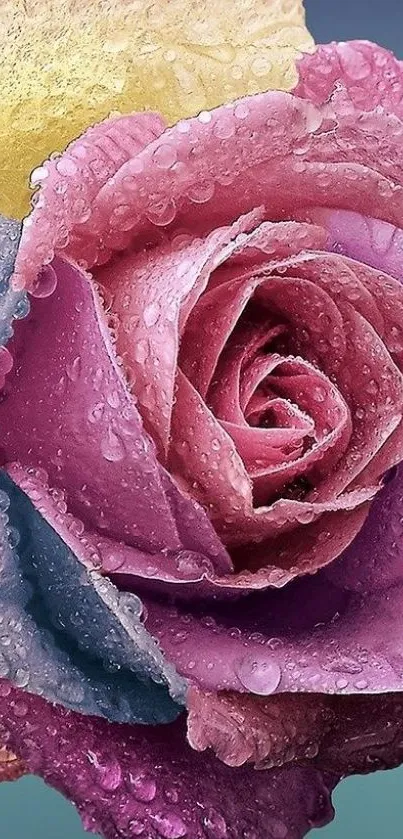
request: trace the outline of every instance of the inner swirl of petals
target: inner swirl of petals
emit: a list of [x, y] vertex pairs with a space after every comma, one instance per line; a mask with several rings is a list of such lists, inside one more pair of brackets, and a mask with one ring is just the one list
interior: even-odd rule
[[[342, 395], [326, 374], [298, 354], [298, 327], [286, 315], [287, 281], [280, 277], [267, 278], [265, 274], [240, 281], [245, 288], [252, 286], [254, 290], [217, 359], [211, 381], [201, 389], [207, 406], [233, 441], [246, 469], [252, 484], [254, 506], [268, 505], [281, 498], [300, 500], [309, 496], [309, 491], [337, 464], [349, 443], [352, 425], [350, 411]], [[217, 301], [217, 290], [221, 290], [228, 300], [233, 300], [232, 292], [239, 282], [235, 277], [215, 287], [215, 279], [192, 313], [192, 324], [203, 321], [203, 312], [208, 311], [209, 294]], [[200, 371], [189, 363], [189, 356], [184, 352], [184, 366], [189, 379], [196, 389], [201, 388]], [[280, 293], [284, 290], [284, 311], [280, 312], [271, 302], [270, 291], [277, 282]], [[311, 316], [315, 316], [314, 310], [315, 300], [311, 298]], [[297, 279], [293, 284], [297, 292], [302, 293]], [[293, 317], [299, 315], [294, 303]], [[326, 327], [332, 322], [328, 315]], [[305, 304], [301, 293], [300, 305]], [[329, 299], [327, 309], [333, 306]]]

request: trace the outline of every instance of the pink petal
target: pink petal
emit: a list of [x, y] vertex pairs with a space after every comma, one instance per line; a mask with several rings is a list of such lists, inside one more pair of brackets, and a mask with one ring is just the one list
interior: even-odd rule
[[241, 370], [244, 364], [255, 357], [258, 350], [284, 334], [286, 328], [282, 325], [269, 328], [265, 317], [264, 322], [245, 321], [239, 322], [229, 337], [218, 361], [213, 379], [210, 384], [206, 398], [207, 403], [217, 417], [225, 421], [241, 424], [245, 424], [244, 409], [240, 403]]
[[188, 690], [188, 738], [192, 747], [200, 752], [210, 747], [223, 763], [232, 766], [240, 766], [247, 762], [257, 764], [258, 768], [280, 766], [298, 760], [303, 762], [318, 752], [321, 741], [329, 729], [332, 718], [326, 697], [289, 694], [278, 694], [272, 697], [257, 697], [252, 695], [227, 692], [215, 693], [202, 691], [193, 686]]
[[326, 696], [295, 694], [283, 694], [264, 699], [226, 692], [216, 694], [192, 688], [189, 694], [188, 738], [194, 748], [201, 752], [210, 746], [225, 763], [233, 767], [246, 762], [256, 762], [258, 769], [274, 766], [279, 762], [298, 761], [344, 774], [373, 771], [382, 768], [391, 768], [398, 765], [402, 758], [401, 738], [402, 734], [401, 696], [398, 692], [387, 695]]
[[[3, 428], [3, 455], [6, 461], [20, 460], [23, 464], [46, 469], [53, 486], [66, 491], [70, 511], [93, 529], [100, 529], [111, 537], [144, 547], [176, 547], [180, 544], [170, 508], [162, 488], [160, 471], [151, 442], [144, 436], [140, 419], [117, 362], [99, 302], [87, 277], [67, 262], [54, 262], [54, 269], [59, 280], [56, 290], [50, 297], [33, 300], [30, 314], [15, 333], [9, 346], [14, 358], [14, 368], [8, 377], [0, 412]], [[137, 510], [134, 521], [133, 504]]]
[[[379, 110], [364, 115], [352, 102], [348, 109], [342, 96], [319, 108], [295, 96], [277, 92], [269, 92], [242, 100], [243, 119], [239, 113], [239, 103], [212, 111], [209, 123], [195, 118], [168, 129], [126, 163], [104, 185], [92, 203], [91, 243], [103, 242], [98, 261], [105, 262], [109, 250], [122, 249], [134, 244], [138, 247], [161, 238], [161, 224], [166, 225], [168, 219], [155, 217], [155, 208], [171, 207], [173, 217], [169, 223], [179, 229], [184, 226], [196, 235], [204, 235], [261, 205], [265, 206], [272, 219], [293, 215], [304, 206], [314, 205], [354, 210], [398, 224], [403, 208], [402, 172], [400, 151], [403, 128], [397, 118]], [[32, 287], [43, 258], [41, 254], [33, 255], [29, 229], [25, 228], [16, 267], [16, 282]], [[47, 244], [43, 256], [49, 259], [49, 248]]]
[[133, 158], [148, 144], [162, 133], [165, 126], [161, 117], [153, 113], [140, 113], [126, 116], [112, 117], [88, 129], [79, 139], [72, 142], [61, 156], [53, 157], [33, 173], [34, 184], [41, 183], [41, 189], [33, 198], [33, 211], [23, 226], [24, 246], [18, 257], [15, 278], [15, 283], [33, 290], [39, 269], [45, 264], [50, 263], [55, 253], [77, 260], [85, 268], [91, 267], [95, 260], [104, 260], [110, 254], [90, 235], [94, 219], [94, 201], [100, 189], [120, 168], [126, 161]]
[[251, 276], [246, 279], [237, 279], [221, 284], [206, 292], [190, 314], [182, 339], [179, 361], [181, 369], [201, 395], [205, 398], [221, 352], [251, 297], [255, 289], [262, 280], [255, 276]]
[[[268, 507], [253, 510], [251, 482], [234, 444], [222, 426], [209, 410], [197, 392], [183, 374], [179, 373], [177, 381], [176, 400], [173, 412], [172, 433], [169, 465], [173, 475], [181, 475], [199, 502], [207, 507], [218, 531], [226, 544], [237, 545], [258, 543], [257, 551], [268, 564], [273, 551], [276, 556], [280, 545], [260, 544], [266, 539], [275, 537], [291, 528], [314, 521], [323, 512], [350, 509], [374, 496], [375, 488], [358, 495], [344, 496], [323, 505], [286, 500], [281, 500]], [[347, 527], [342, 537], [348, 545], [352, 537]], [[286, 550], [286, 556], [291, 555], [291, 551]]]
[[66, 492], [66, 502], [71, 513], [82, 522], [86, 530], [150, 553], [187, 549], [211, 557], [214, 569], [228, 572], [233, 567], [205, 514], [195, 502], [184, 498], [157, 461], [153, 445], [143, 430], [140, 418], [117, 361], [98, 298], [86, 275], [66, 262], [56, 261], [53, 267], [59, 279], [55, 292], [49, 297], [33, 300], [29, 317], [16, 329], [10, 348], [14, 356], [14, 367], [8, 375], [0, 412], [3, 430], [3, 459], [8, 462], [18, 460], [25, 466], [45, 469], [54, 488]]
[[318, 105], [324, 104], [337, 87], [342, 90], [346, 97], [351, 99], [357, 109], [364, 111], [372, 111], [380, 107], [389, 113], [403, 118], [402, 96], [403, 88], [403, 62], [399, 61], [391, 52], [378, 45], [367, 41], [354, 40], [346, 43], [333, 43], [317, 47], [313, 53], [304, 55], [298, 64], [299, 81], [294, 93]]
[[146, 428], [157, 443], [160, 456], [164, 461], [168, 445], [175, 373], [177, 363], [179, 323], [186, 317], [186, 309], [195, 303], [207, 284], [211, 273], [236, 246], [236, 238], [257, 220], [253, 215], [239, 220], [230, 227], [215, 231], [208, 238], [199, 240], [188, 236], [179, 236], [141, 254], [134, 251], [114, 260], [96, 273], [96, 278], [112, 295], [111, 309], [117, 320], [117, 350], [124, 360], [126, 370], [132, 383]]

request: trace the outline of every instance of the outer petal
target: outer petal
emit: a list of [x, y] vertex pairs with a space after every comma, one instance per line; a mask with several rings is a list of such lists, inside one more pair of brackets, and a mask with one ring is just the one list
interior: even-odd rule
[[242, 609], [236, 604], [205, 609], [202, 614], [147, 602], [147, 628], [160, 642], [162, 648], [181, 674], [207, 690], [228, 690], [265, 696], [285, 692], [354, 694], [399, 691], [403, 690], [403, 674], [401, 648], [403, 585], [399, 584], [385, 591], [365, 596], [347, 592], [333, 583], [320, 572], [316, 577], [295, 583], [282, 590], [257, 594], [242, 602]]
[[[396, 116], [380, 111], [362, 114], [353, 104], [347, 109], [337, 97], [325, 106], [318, 108], [303, 99], [283, 93], [269, 92], [238, 101], [197, 118], [182, 122], [169, 129], [121, 168], [113, 178], [106, 182], [93, 204], [90, 234], [93, 247], [98, 250], [97, 262], [104, 262], [105, 248], [121, 250], [132, 243], [141, 249], [147, 243], [160, 241], [162, 230], [155, 217], [155, 208], [170, 205], [175, 211], [167, 227], [192, 230], [192, 235], [204, 235], [261, 205], [265, 205], [268, 219], [292, 218], [304, 207], [314, 205], [358, 211], [399, 225], [403, 212], [403, 175], [400, 152], [403, 132], [403, 124]], [[32, 288], [44, 256], [35, 252], [28, 229], [24, 234], [16, 266], [15, 283]], [[34, 209], [35, 218], [42, 213], [40, 206]], [[64, 246], [67, 257], [70, 250]]]
[[246, 761], [254, 763], [259, 770], [283, 763], [296, 762], [328, 769], [343, 775], [360, 772], [369, 772], [398, 765], [403, 759], [402, 733], [403, 727], [401, 694], [395, 693], [379, 696], [308, 696], [301, 694], [284, 694], [264, 700], [230, 693], [204, 694], [192, 689], [189, 698], [188, 736], [192, 746], [200, 751], [212, 747], [223, 761], [232, 766], [242, 765]]
[[47, 471], [52, 487], [66, 491], [69, 510], [84, 522], [86, 527], [148, 552], [185, 549], [196, 550], [211, 555], [215, 569], [230, 570], [231, 564], [226, 552], [221, 548], [204, 512], [190, 500], [179, 499], [175, 513], [172, 507], [179, 492], [157, 461], [153, 444], [144, 432], [140, 418], [116, 357], [98, 296], [86, 275], [69, 263], [57, 261], [48, 269], [53, 283], [60, 278], [52, 295], [33, 301], [30, 315], [22, 329], [15, 333], [9, 347], [14, 356], [14, 367], [8, 378], [0, 408], [3, 461], [20, 461], [23, 465], [43, 468]]
[[0, 732], [24, 759], [30, 771], [43, 777], [73, 801], [79, 810], [86, 828], [100, 833], [107, 839], [131, 839], [145, 833], [152, 839], [202, 839], [225, 839], [226, 835], [238, 839], [247, 836], [267, 836], [271, 839], [301, 839], [311, 827], [323, 825], [333, 817], [329, 794], [338, 777], [310, 768], [299, 768], [257, 773], [248, 767], [228, 768], [211, 756], [195, 754], [186, 743], [184, 727], [181, 723], [164, 727], [151, 728], [110, 725], [99, 719], [86, 718], [50, 705], [43, 700], [13, 689], [5, 682], [0, 687]]
[[346, 99], [350, 99], [360, 111], [372, 111], [380, 107], [390, 114], [403, 117], [402, 95], [403, 89], [403, 62], [398, 60], [390, 51], [374, 43], [358, 40], [318, 46], [311, 56], [307, 54], [298, 62], [299, 80], [294, 93], [318, 105], [327, 101], [336, 88]]
[[[142, 603], [133, 595], [120, 594], [110, 582], [102, 579], [93, 569], [73, 554], [27, 497], [5, 473], [0, 473], [0, 487], [2, 539], [1, 612], [0, 663], [1, 675], [32, 692], [46, 695], [51, 700], [87, 713], [99, 714], [118, 721], [163, 722], [174, 719], [179, 712], [178, 706], [169, 698], [167, 686], [179, 700], [183, 697], [184, 683], [169, 664], [165, 663], [160, 649], [145, 629], [142, 620]], [[38, 500], [43, 510], [43, 497], [30, 480], [33, 476], [17, 474], [25, 489], [30, 487], [32, 496]], [[64, 508], [59, 500], [59, 518]]]
[[192, 747], [199, 752], [211, 747], [219, 758], [229, 766], [240, 766], [247, 762], [265, 768], [279, 766], [295, 761], [305, 762], [317, 754], [320, 743], [332, 722], [327, 697], [314, 695], [282, 694], [267, 698], [228, 692], [215, 693], [203, 692], [192, 686], [188, 693], [188, 738]]
[[62, 147], [90, 124], [106, 117], [110, 111], [160, 110], [171, 122], [244, 94], [270, 88], [290, 89], [296, 82], [295, 59], [300, 49], [309, 49], [313, 42], [304, 26], [302, 0], [269, 2], [252, 0], [225, 0], [216, 6], [208, 2], [192, 2], [185, 17], [181, 0], [170, 0], [169, 5], [142, 0], [134, 5], [120, 0], [67, 0], [61, 15], [59, 0], [5, 0], [2, 5], [0, 38], [2, 57], [0, 84], [2, 92], [2, 132], [0, 136], [0, 192], [3, 212], [20, 215], [26, 211], [28, 203], [27, 179], [29, 172], [51, 152]]
[[100, 255], [99, 247], [95, 247], [88, 231], [93, 222], [93, 204], [101, 187], [116, 173], [125, 162], [136, 157], [139, 152], [163, 132], [165, 123], [158, 114], [146, 112], [121, 117], [114, 116], [86, 130], [84, 134], [70, 143], [63, 155], [53, 155], [31, 174], [32, 186], [42, 185], [40, 191], [35, 194], [32, 202], [36, 210], [24, 223], [24, 234], [46, 265], [56, 250], [68, 249], [69, 256], [86, 268], [98, 254], [100, 260], [106, 260], [111, 252], [107, 250]]

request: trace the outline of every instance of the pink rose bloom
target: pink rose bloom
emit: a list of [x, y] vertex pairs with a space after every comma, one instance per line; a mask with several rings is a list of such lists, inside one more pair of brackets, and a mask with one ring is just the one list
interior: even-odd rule
[[[1, 358], [5, 380], [0, 407], [3, 464], [2, 491], [10, 500], [9, 524], [21, 533], [20, 547], [11, 543], [4, 600], [17, 624], [0, 687], [0, 732], [16, 756], [77, 803], [86, 826], [108, 837], [298, 839], [331, 816], [330, 791], [343, 774], [397, 764], [401, 758], [403, 555], [403, 225], [403, 76], [401, 63], [385, 50], [363, 41], [323, 47], [300, 61], [300, 81], [294, 93], [270, 92], [246, 98], [166, 128], [160, 115], [144, 113], [112, 118], [92, 128], [33, 174], [38, 189], [14, 259], [7, 250], [10, 305], [23, 307], [30, 291], [30, 313], [17, 325]], [[175, 720], [186, 708], [188, 732]]]

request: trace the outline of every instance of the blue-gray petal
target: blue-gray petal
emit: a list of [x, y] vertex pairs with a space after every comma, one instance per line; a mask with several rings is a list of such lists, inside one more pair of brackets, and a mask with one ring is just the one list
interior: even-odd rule
[[162, 723], [172, 721], [180, 712], [187, 684], [165, 660], [155, 640], [149, 635], [141, 621], [142, 604], [136, 596], [118, 592], [111, 582], [85, 567], [37, 510], [27, 496], [6, 473], [0, 470], [0, 535], [2, 568], [0, 578], [0, 674], [19, 686], [83, 713], [99, 715], [116, 722]]
[[8, 219], [0, 215], [0, 346], [5, 345], [13, 333], [12, 323], [13, 319], [21, 319], [29, 313], [29, 302], [26, 292], [13, 290], [10, 286], [9, 281], [13, 268], [21, 231], [21, 226], [19, 222]]

